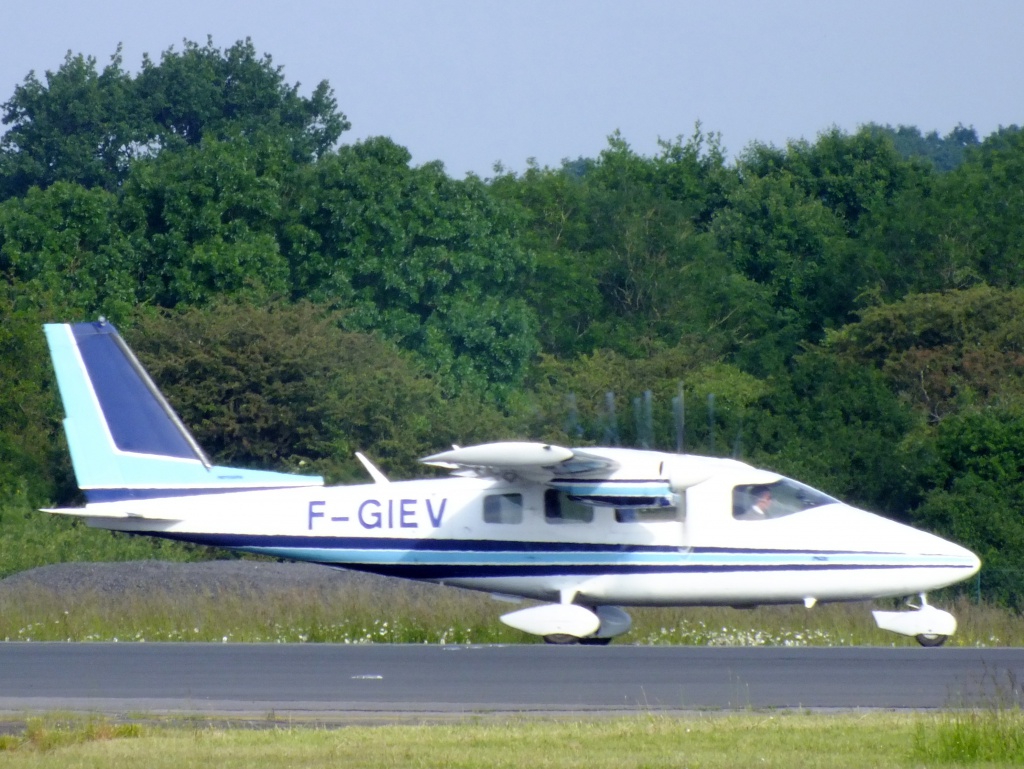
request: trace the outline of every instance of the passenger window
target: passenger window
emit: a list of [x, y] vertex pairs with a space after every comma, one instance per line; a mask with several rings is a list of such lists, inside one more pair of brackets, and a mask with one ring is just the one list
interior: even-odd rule
[[548, 523], [560, 524], [588, 523], [593, 521], [594, 515], [594, 508], [574, 500], [566, 494], [550, 488], [545, 493], [545, 519]]
[[676, 507], [672, 506], [662, 506], [658, 507], [632, 508], [615, 508], [615, 520], [620, 523], [638, 523], [679, 521], [681, 517]]
[[496, 494], [484, 496], [483, 519], [485, 523], [508, 524], [520, 524], [523, 519], [523, 499], [521, 494], [516, 493]]

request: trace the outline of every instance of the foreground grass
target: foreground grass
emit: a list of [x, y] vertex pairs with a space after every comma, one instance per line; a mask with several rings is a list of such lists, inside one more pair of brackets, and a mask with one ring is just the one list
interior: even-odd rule
[[[207, 766], [256, 768], [261, 767], [468, 767], [627, 769], [634, 767], [837, 767], [918, 767], [923, 765], [1018, 766], [1024, 763], [1024, 718], [1019, 711], [993, 711], [972, 714], [945, 713], [934, 715], [877, 713], [833, 715], [783, 713], [673, 717], [640, 715], [624, 719], [484, 721], [441, 725], [359, 726], [331, 729], [286, 726], [256, 731], [200, 727], [186, 728], [35, 721], [22, 734], [0, 738], [0, 759], [5, 767], [153, 767]], [[959, 733], [966, 750], [948, 749]]]

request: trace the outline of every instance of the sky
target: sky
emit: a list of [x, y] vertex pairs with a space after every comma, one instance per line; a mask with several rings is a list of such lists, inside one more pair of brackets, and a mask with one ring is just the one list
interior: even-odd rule
[[145, 52], [153, 58], [186, 39], [225, 48], [248, 36], [307, 96], [322, 79], [328, 81], [352, 126], [342, 143], [383, 135], [410, 149], [414, 165], [441, 160], [451, 176], [493, 176], [495, 162], [520, 173], [530, 161], [556, 167], [562, 160], [597, 156], [615, 130], [641, 155], [656, 154], [659, 141], [691, 136], [698, 120], [704, 133], [717, 133], [731, 158], [755, 141], [782, 146], [789, 140], [814, 139], [833, 126], [852, 132], [865, 123], [904, 124], [945, 134], [960, 123], [974, 127], [982, 138], [1002, 125], [1024, 125], [1024, 3], [1020, 0], [747, 0], [288, 0], [185, 0], [156, 4], [132, 0], [9, 0], [0, 17], [0, 101], [7, 101], [29, 72], [57, 71], [68, 51], [94, 56], [102, 69], [121, 43], [124, 68], [137, 72]]

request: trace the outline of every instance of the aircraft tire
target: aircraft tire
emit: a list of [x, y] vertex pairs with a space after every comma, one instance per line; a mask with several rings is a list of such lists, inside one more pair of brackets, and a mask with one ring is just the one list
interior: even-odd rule
[[923, 647], [930, 648], [942, 646], [948, 638], [948, 635], [936, 634], [920, 634], [915, 636], [915, 640]]
[[580, 637], [562, 633], [556, 633], [543, 636], [543, 639], [546, 644], [557, 645], [569, 645], [581, 643]]
[[612, 637], [587, 637], [579, 640], [580, 645], [608, 646], [612, 641]]

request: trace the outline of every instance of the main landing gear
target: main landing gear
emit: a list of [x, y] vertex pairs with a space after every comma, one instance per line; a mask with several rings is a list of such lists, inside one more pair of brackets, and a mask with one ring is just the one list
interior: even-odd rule
[[956, 619], [950, 614], [928, 604], [926, 594], [919, 595], [920, 603], [916, 604], [908, 600], [907, 604], [911, 611], [888, 612], [880, 611], [872, 612], [878, 628], [913, 637], [922, 647], [939, 647], [956, 631], [957, 625]]
[[591, 636], [589, 637], [578, 637], [566, 634], [551, 634], [543, 636], [544, 643], [551, 645], [570, 645], [574, 644], [598, 646], [605, 646], [611, 643], [612, 637]]
[[629, 631], [631, 625], [631, 617], [620, 608], [613, 606], [601, 606], [590, 608], [570, 603], [544, 604], [503, 615], [501, 619], [505, 624], [531, 634], [542, 636], [546, 643], [556, 645], [608, 645], [614, 637]]

